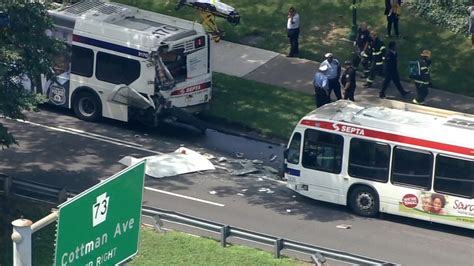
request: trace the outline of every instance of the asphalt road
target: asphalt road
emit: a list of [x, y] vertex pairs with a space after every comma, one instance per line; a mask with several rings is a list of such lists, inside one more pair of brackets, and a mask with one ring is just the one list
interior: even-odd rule
[[[238, 177], [230, 175], [227, 171], [218, 169], [212, 172], [198, 173], [160, 179], [147, 178], [144, 204], [170, 210], [272, 235], [359, 254], [406, 265], [474, 265], [474, 232], [467, 230], [388, 215], [375, 219], [362, 218], [352, 214], [344, 207], [323, 203], [296, 195], [281, 183], [251, 176]], [[106, 121], [102, 123], [87, 123], [76, 119], [67, 112], [58, 112], [54, 110], [44, 110], [30, 115], [29, 123], [0, 119], [15, 135], [20, 145], [3, 151], [0, 160], [0, 171], [16, 178], [27, 179], [80, 191], [124, 168], [118, 161], [125, 156], [143, 157], [163, 152], [170, 152], [182, 145], [195, 150], [212, 154], [217, 157], [223, 156], [232, 157], [233, 153], [227, 154], [204, 148], [202, 144], [206, 137], [188, 130], [169, 128], [158, 132], [133, 125]], [[340, 224], [350, 224], [352, 229], [337, 229]]]

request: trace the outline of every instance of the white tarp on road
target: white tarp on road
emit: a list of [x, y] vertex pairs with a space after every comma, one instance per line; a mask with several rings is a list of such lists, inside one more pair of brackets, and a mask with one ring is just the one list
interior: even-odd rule
[[118, 162], [122, 164], [128, 166], [135, 164], [145, 159], [147, 160], [146, 165], [146, 170], [145, 172], [149, 177], [160, 178], [201, 171], [210, 170], [215, 170], [214, 166], [210, 161], [200, 154], [184, 147], [181, 147], [174, 152], [166, 154], [152, 156], [141, 158], [135, 158], [127, 155]]

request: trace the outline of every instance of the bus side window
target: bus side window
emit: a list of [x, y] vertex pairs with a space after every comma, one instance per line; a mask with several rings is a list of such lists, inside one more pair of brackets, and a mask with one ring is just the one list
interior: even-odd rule
[[474, 161], [472, 161], [441, 155], [436, 156], [436, 164], [434, 186], [434, 190], [437, 192], [451, 194], [469, 198], [474, 198]]
[[433, 154], [429, 152], [417, 150], [409, 148], [397, 146], [393, 151], [392, 172], [391, 179], [393, 184], [398, 184], [419, 187], [430, 191], [432, 178], [433, 162]]
[[92, 50], [87, 48], [84, 48], [79, 46], [73, 45], [72, 48], [71, 71], [74, 74], [86, 77], [92, 77], [93, 71], [94, 58], [94, 54]]
[[290, 143], [287, 153], [287, 162], [293, 164], [299, 164], [300, 158], [301, 135], [300, 133], [299, 133], [295, 133]]
[[389, 144], [355, 138], [352, 138], [350, 143], [349, 162], [348, 172], [350, 176], [383, 182], [387, 182], [389, 173], [390, 153], [391, 149]]
[[342, 164], [343, 138], [342, 136], [335, 134], [323, 132], [311, 129], [306, 129], [304, 138], [303, 155], [302, 161], [303, 167], [326, 172], [339, 174], [341, 172]]

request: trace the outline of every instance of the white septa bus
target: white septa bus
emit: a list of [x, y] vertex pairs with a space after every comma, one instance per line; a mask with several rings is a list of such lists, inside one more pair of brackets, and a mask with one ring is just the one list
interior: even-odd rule
[[49, 12], [54, 24], [54, 30], [48, 34], [66, 42], [68, 49], [57, 59], [53, 69], [53, 76], [42, 76], [41, 88], [36, 87], [37, 91], [46, 95], [49, 102], [55, 105], [73, 109], [78, 117], [85, 120], [94, 120], [101, 116], [122, 121], [134, 119], [156, 126], [163, 117], [185, 117], [187, 113], [195, 113], [203, 110], [212, 98], [210, 38], [200, 24], [108, 1], [84, 1]]
[[338, 101], [314, 110], [301, 119], [295, 128], [285, 152], [285, 177], [289, 188], [304, 196], [314, 199], [348, 206], [357, 214], [364, 216], [373, 216], [381, 212], [473, 229], [474, 228], [474, 116], [455, 112], [385, 100], [383, 106], [377, 106], [355, 103], [348, 101]]

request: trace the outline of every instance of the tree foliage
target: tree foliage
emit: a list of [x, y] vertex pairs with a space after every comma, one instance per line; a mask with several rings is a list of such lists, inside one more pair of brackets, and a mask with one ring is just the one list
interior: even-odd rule
[[455, 33], [462, 34], [467, 33], [468, 29], [468, 20], [469, 14], [467, 11], [468, 6], [470, 6], [470, 0], [450, 1], [446, 0], [432, 1], [425, 1], [408, 1], [407, 4], [408, 7], [414, 10], [421, 16], [434, 23]]
[[[0, 3], [0, 115], [15, 119], [25, 119], [24, 110], [32, 110], [37, 104], [41, 102], [42, 97], [33, 90], [26, 90], [23, 84], [28, 82], [30, 77], [32, 85], [39, 85], [40, 76], [49, 72], [54, 57], [62, 47], [62, 43], [44, 34], [53, 27], [51, 18], [47, 14], [47, 10], [45, 6], [39, 3], [32, 3], [25, 1], [11, 1], [13, 2]], [[17, 142], [7, 128], [0, 124], [0, 146], [7, 147]]]

